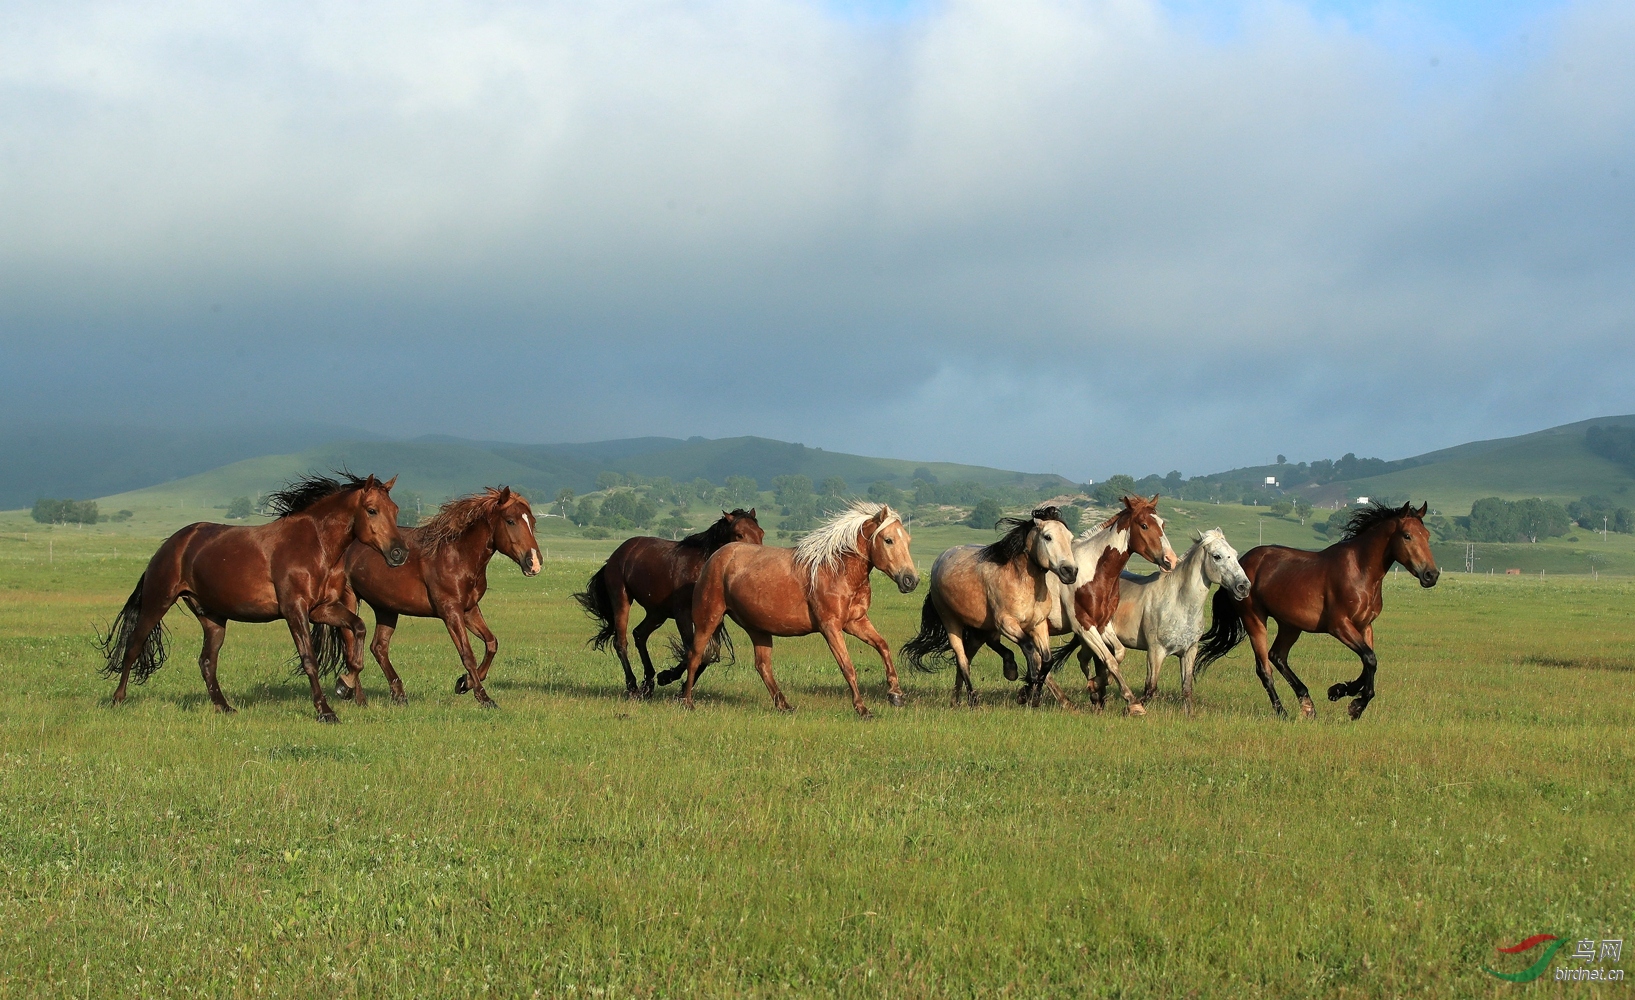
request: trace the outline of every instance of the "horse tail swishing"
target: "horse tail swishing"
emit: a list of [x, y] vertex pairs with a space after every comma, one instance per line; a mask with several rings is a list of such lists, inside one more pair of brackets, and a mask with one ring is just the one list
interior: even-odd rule
[[617, 634], [613, 604], [606, 581], [607, 569], [605, 565], [590, 578], [584, 591], [571, 595], [591, 621], [599, 623], [598, 630], [588, 642], [591, 647], [602, 652], [615, 640]]
[[1200, 639], [1198, 660], [1194, 670], [1195, 676], [1201, 676], [1207, 667], [1227, 654], [1249, 635], [1239, 609], [1239, 601], [1227, 588], [1221, 588], [1215, 592], [1212, 605], [1212, 624]]
[[139, 639], [137, 635], [146, 578], [145, 572], [139, 579], [131, 595], [104, 635], [99, 636], [98, 643], [107, 661], [101, 673], [108, 676], [120, 673], [127, 649], [136, 640], [142, 645], [132, 665], [132, 671], [138, 684], [143, 683], [164, 664], [167, 658], [165, 629], [161, 620]]
[[929, 594], [922, 606], [921, 624], [919, 633], [899, 648], [901, 655], [915, 669], [924, 672], [934, 672], [939, 666], [925, 664], [926, 658], [946, 660], [952, 655], [952, 645], [949, 633]]

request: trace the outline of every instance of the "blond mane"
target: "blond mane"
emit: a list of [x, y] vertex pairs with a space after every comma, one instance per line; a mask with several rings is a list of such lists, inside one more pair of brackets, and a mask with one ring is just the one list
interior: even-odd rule
[[880, 529], [894, 522], [901, 523], [901, 516], [889, 506], [862, 500], [854, 500], [849, 507], [809, 533], [797, 543], [794, 556], [796, 563], [809, 567], [814, 584], [820, 568], [837, 566], [846, 554], [863, 555], [858, 548], [858, 535], [864, 524], [884, 510], [886, 514]]

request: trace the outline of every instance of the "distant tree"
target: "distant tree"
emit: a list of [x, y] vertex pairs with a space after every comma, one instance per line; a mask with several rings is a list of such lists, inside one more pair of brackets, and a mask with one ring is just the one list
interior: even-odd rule
[[62, 523], [62, 512], [64, 501], [55, 499], [40, 498], [35, 501], [31, 513], [32, 519], [37, 522], [47, 524]]
[[605, 528], [593, 525], [588, 525], [583, 528], [581, 533], [583, 537], [593, 539], [604, 539], [609, 537], [609, 531]]
[[576, 525], [582, 527], [593, 524], [601, 505], [592, 497], [586, 496], [579, 499], [569, 519]]
[[967, 518], [967, 522], [970, 526], [983, 529], [992, 529], [997, 521], [1005, 515], [998, 501], [992, 498], [984, 498], [976, 504], [972, 512]]
[[1313, 509], [1312, 505], [1308, 500], [1302, 499], [1296, 499], [1294, 506], [1294, 512], [1301, 523], [1305, 523], [1307, 519], [1311, 516]]
[[895, 508], [904, 505], [905, 495], [899, 488], [884, 480], [877, 480], [869, 486], [868, 496], [873, 502], [886, 504]]
[[1276, 464], [1280, 466], [1285, 465], [1287, 462], [1286, 457], [1282, 454], [1278, 454], [1276, 457]]
[[1610, 527], [1613, 531], [1626, 534], [1635, 533], [1635, 512], [1628, 508], [1621, 507], [1616, 509], [1611, 519]]
[[660, 523], [660, 527], [666, 536], [672, 539], [678, 539], [690, 532], [692, 527], [682, 508], [678, 506], [672, 509], [666, 518]]
[[759, 498], [759, 488], [755, 479], [747, 476], [729, 476], [724, 482], [728, 503], [741, 507], [750, 507], [755, 505]]
[[606, 470], [597, 474], [596, 483], [598, 490], [606, 491], [621, 486], [626, 482], [625, 477], [618, 473], [610, 470]]
[[781, 475], [774, 478], [772, 483], [776, 502], [786, 507], [793, 503], [798, 502], [813, 495], [813, 483], [807, 476], [796, 474], [791, 475]]
[[1125, 474], [1116, 474], [1095, 487], [1094, 496], [1098, 503], [1103, 506], [1111, 506], [1117, 504], [1124, 496], [1131, 495], [1136, 492], [1136, 482], [1133, 477]]
[[1571, 523], [1564, 508], [1558, 504], [1537, 498], [1514, 502], [1516, 526], [1519, 532], [1531, 542], [1536, 543], [1539, 538], [1557, 537], [1566, 534]]
[[125, 509], [121, 509], [108, 519], [115, 522], [120, 522], [129, 521], [133, 515], [133, 511]]
[[1177, 470], [1172, 470], [1164, 477], [1162, 490], [1166, 495], [1176, 499], [1180, 498], [1185, 482], [1181, 473]]
[[1083, 513], [1081, 508], [1071, 505], [1060, 507], [1061, 520], [1069, 529], [1075, 533], [1079, 531]]
[[55, 499], [43, 498], [36, 501], [31, 512], [32, 519], [40, 523], [57, 524], [96, 524], [99, 519], [98, 504], [94, 501], [76, 501], [68, 499]]
[[575, 497], [574, 491], [570, 488], [564, 487], [557, 492], [554, 505], [557, 509], [557, 513], [565, 517], [570, 516]]
[[423, 495], [412, 491], [398, 495], [395, 499], [399, 506], [397, 522], [399, 526], [413, 527], [418, 525], [423, 517], [424, 509]]
[[671, 478], [666, 476], [660, 476], [649, 481], [646, 488], [649, 496], [659, 503], [675, 505], [680, 502], [680, 496]]
[[649, 498], [639, 496], [631, 490], [621, 489], [609, 492], [602, 502], [595, 518], [595, 525], [621, 530], [629, 530], [633, 528], [645, 528], [652, 525], [657, 515], [657, 508]]
[[934, 485], [938, 484], [938, 477], [926, 467], [921, 466], [915, 468], [911, 478], [921, 480], [927, 483]]
[[716, 488], [710, 481], [699, 476], [690, 482], [689, 487], [693, 495], [699, 500], [708, 502]]
[[1473, 504], [1468, 520], [1468, 529], [1473, 540], [1487, 542], [1513, 542], [1518, 534], [1514, 513], [1508, 503], [1497, 497], [1478, 499]]
[[252, 512], [252, 502], [248, 496], [240, 496], [232, 499], [227, 506], [226, 515], [227, 519], [241, 519], [248, 518]]
[[821, 492], [824, 497], [840, 497], [845, 495], [847, 490], [847, 483], [841, 476], [831, 476], [824, 479], [821, 485]]

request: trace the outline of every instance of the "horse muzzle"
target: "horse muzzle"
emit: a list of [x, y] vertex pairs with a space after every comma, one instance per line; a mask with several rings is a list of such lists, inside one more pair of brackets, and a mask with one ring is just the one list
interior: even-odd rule
[[1054, 571], [1062, 584], [1070, 586], [1075, 583], [1077, 576], [1077, 570], [1076, 566], [1057, 566]]
[[406, 563], [409, 554], [407, 548], [400, 545], [391, 548], [383, 555], [388, 565], [393, 568], [400, 567]]
[[916, 570], [908, 569], [897, 575], [895, 580], [900, 592], [905, 594], [913, 592], [919, 585], [919, 576]]
[[1251, 589], [1249, 582], [1246, 580], [1241, 583], [1236, 584], [1230, 588], [1231, 592], [1236, 599], [1243, 600], [1248, 597]]
[[1435, 567], [1430, 567], [1417, 574], [1421, 587], [1427, 589], [1434, 587], [1438, 582], [1440, 574], [1439, 568]]
[[524, 576], [530, 578], [539, 574], [542, 568], [542, 561], [539, 550], [533, 548], [521, 558], [516, 560]]

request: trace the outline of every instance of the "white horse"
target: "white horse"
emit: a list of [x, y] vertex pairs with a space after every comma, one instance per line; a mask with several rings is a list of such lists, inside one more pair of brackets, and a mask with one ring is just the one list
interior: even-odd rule
[[1233, 550], [1218, 527], [1194, 536], [1196, 541], [1173, 572], [1142, 575], [1126, 572], [1121, 575], [1119, 603], [1110, 626], [1118, 646], [1145, 650], [1149, 656], [1143, 703], [1155, 696], [1162, 663], [1172, 654], [1180, 656], [1183, 694], [1187, 714], [1191, 714], [1194, 669], [1205, 626], [1205, 608], [1212, 585], [1222, 586], [1240, 600], [1247, 596], [1250, 583]]

